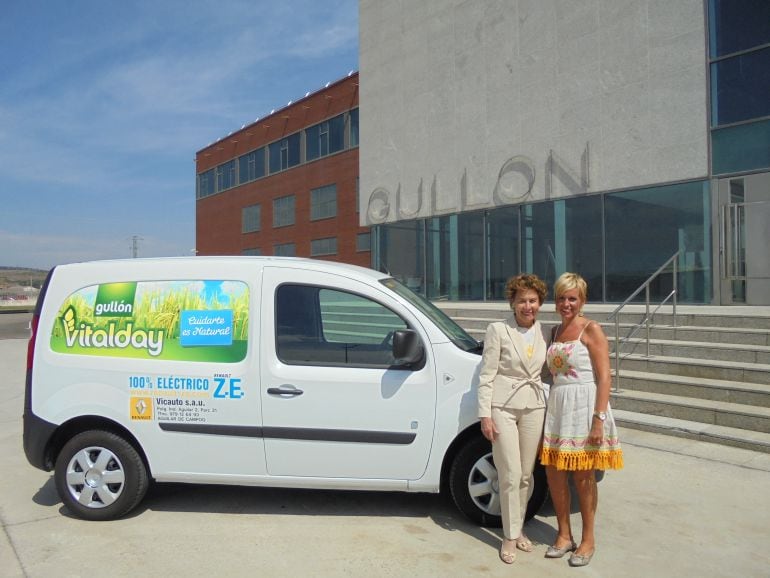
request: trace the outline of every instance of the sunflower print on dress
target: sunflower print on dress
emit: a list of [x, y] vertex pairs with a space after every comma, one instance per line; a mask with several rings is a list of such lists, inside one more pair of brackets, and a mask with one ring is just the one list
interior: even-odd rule
[[574, 343], [567, 344], [559, 343], [552, 343], [547, 352], [547, 361], [550, 372], [554, 377], [558, 375], [573, 377], [578, 377], [578, 374], [573, 365], [571, 364], [569, 359], [575, 346]]

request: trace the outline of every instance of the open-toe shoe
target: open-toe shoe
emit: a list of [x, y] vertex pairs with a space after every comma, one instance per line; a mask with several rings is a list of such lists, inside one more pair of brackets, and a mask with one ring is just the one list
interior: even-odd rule
[[[499, 554], [500, 558], [504, 563], [509, 564], [514, 564], [516, 557], [516, 550], [507, 550], [506, 548], [505, 541], [501, 546]], [[511, 543], [508, 547], [514, 546]]]

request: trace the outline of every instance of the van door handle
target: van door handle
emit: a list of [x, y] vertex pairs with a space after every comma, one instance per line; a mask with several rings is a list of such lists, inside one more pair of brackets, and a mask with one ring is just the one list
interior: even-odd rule
[[267, 389], [267, 393], [273, 395], [283, 395], [296, 396], [304, 394], [303, 390], [293, 388], [291, 389], [279, 387], [272, 387]]

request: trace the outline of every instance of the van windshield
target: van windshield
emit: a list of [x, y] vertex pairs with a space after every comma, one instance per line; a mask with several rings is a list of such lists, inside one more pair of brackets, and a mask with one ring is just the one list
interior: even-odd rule
[[479, 352], [481, 349], [481, 344], [471, 336], [462, 328], [442, 311], [421, 295], [416, 293], [392, 277], [379, 281], [384, 285], [411, 303], [419, 310], [433, 321], [456, 346], [465, 351], [472, 352]]

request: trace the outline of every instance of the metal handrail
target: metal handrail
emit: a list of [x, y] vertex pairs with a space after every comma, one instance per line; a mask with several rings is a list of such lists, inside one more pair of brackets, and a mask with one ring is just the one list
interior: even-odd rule
[[[646, 328], [646, 357], [650, 358], [650, 324], [658, 310], [672, 298], [673, 311], [672, 320], [672, 327], [676, 328], [677, 283], [678, 271], [677, 260], [681, 252], [679, 250], [652, 274], [622, 303], [608, 316], [608, 322], [614, 319], [615, 329], [615, 384], [614, 391], [619, 391], [620, 381], [620, 349], [621, 343], [619, 327], [620, 311], [643, 290], [645, 291], [645, 318], [633, 326], [623, 341], [628, 341], [644, 324]], [[650, 312], [650, 283], [673, 263], [673, 289], [657, 306], [651, 315]]]

